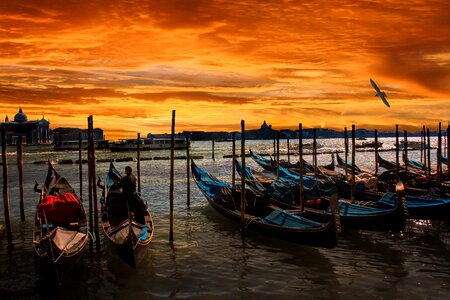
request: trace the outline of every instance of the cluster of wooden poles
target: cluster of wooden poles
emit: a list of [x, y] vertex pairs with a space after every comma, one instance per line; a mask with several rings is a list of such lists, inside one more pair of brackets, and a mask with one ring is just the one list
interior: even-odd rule
[[[430, 151], [431, 147], [430, 138], [430, 129], [423, 126], [420, 145], [421, 161], [427, 168], [425, 170], [428, 177], [431, 177], [431, 158]], [[355, 145], [356, 135], [355, 125], [353, 123], [351, 134], [351, 170], [351, 201], [356, 200], [355, 159], [356, 149]], [[439, 188], [441, 184], [442, 164], [441, 160], [442, 146], [442, 134], [441, 123], [439, 121], [437, 155], [437, 184]], [[277, 179], [279, 179], [280, 151], [280, 131], [275, 131], [273, 141], [273, 156], [276, 161], [277, 169]], [[303, 128], [302, 123], [299, 123], [298, 151], [299, 155], [299, 174], [303, 174], [304, 167], [303, 158]], [[244, 235], [245, 223], [245, 179], [242, 175], [241, 180], [241, 231]], [[397, 123], [396, 128], [395, 142], [396, 160], [396, 181], [399, 182], [400, 163], [399, 158], [400, 149], [399, 138], [399, 126]], [[244, 171], [246, 167], [245, 160], [245, 121], [241, 120], [241, 160], [242, 168]], [[317, 160], [317, 149], [316, 130], [313, 128], [313, 138], [312, 151], [315, 176], [317, 176], [318, 165]], [[375, 162], [375, 174], [378, 174], [378, 130], [374, 129], [374, 136]], [[348, 164], [349, 138], [346, 126], [344, 129], [344, 148], [345, 164]], [[299, 193], [300, 197], [300, 210], [304, 210], [305, 205], [303, 176], [300, 175], [300, 189]], [[404, 129], [404, 151], [405, 159], [408, 160], [408, 140], [407, 131]], [[232, 159], [234, 163], [236, 156], [235, 134], [232, 132]], [[404, 190], [403, 185], [397, 187], [397, 191], [406, 209], [406, 201], [402, 195], [404, 195]], [[290, 151], [289, 138], [287, 138], [287, 159], [288, 167], [290, 164]], [[232, 171], [232, 186], [235, 187], [235, 169], [233, 166]], [[449, 178], [450, 178], [450, 159], [448, 159], [447, 166]], [[450, 126], [447, 127], [447, 141], [449, 141], [450, 135]], [[214, 160], [214, 141], [212, 141], [212, 157]], [[450, 148], [447, 144], [447, 157], [450, 158]], [[345, 171], [345, 175], [348, 179], [348, 169], [346, 166]], [[406, 162], [404, 171], [408, 171]], [[188, 162], [188, 175], [189, 173], [189, 160]], [[189, 176], [188, 178], [188, 189], [189, 187]], [[188, 191], [188, 200], [189, 198], [189, 189]]]
[[[431, 158], [430, 151], [431, 147], [430, 138], [430, 129], [423, 126], [423, 130], [421, 131], [420, 154], [421, 156], [420, 161], [426, 168], [424, 171], [429, 178], [431, 174]], [[395, 140], [396, 162], [396, 170], [397, 182], [400, 166], [399, 126], [397, 123], [396, 128]], [[442, 125], [439, 121], [437, 153], [441, 155], [443, 148], [446, 149], [447, 157], [450, 157], [450, 147], [442, 145]], [[273, 155], [277, 160], [278, 164], [280, 155], [279, 146], [279, 139], [280, 135], [279, 131], [274, 132], [273, 145]], [[313, 128], [313, 141], [312, 148], [313, 164], [316, 172], [317, 168], [317, 151], [316, 130]], [[378, 155], [379, 151], [378, 142], [378, 130], [374, 129], [375, 170], [376, 175], [378, 172]], [[349, 138], [346, 126], [344, 129], [344, 149], [345, 163], [348, 164]], [[441, 184], [442, 166], [442, 156], [437, 154], [436, 161], [437, 182]], [[353, 166], [355, 163], [355, 125], [352, 125], [352, 131], [351, 135], [352, 143], [352, 151], [351, 156]], [[408, 135], [406, 130], [404, 130], [404, 151], [405, 159], [408, 159]], [[299, 151], [300, 155], [303, 155], [301, 138], [302, 132], [302, 125], [300, 122], [299, 127]], [[287, 137], [287, 159], [288, 167], [290, 164], [290, 146], [289, 148], [290, 139]], [[446, 133], [447, 139], [444, 141], [449, 141], [450, 131], [450, 126], [448, 126]], [[450, 176], [450, 162], [449, 160], [447, 168]], [[345, 175], [348, 176], [348, 171], [346, 167], [345, 171]], [[408, 167], [406, 163], [405, 170], [408, 171]]]
[[[89, 231], [95, 238], [90, 240], [90, 249], [92, 250], [94, 241], [95, 239], [96, 248], [100, 249], [99, 227], [98, 218], [98, 198], [96, 184], [96, 170], [93, 125], [93, 116], [88, 116], [88, 147], [87, 151], [88, 159], [88, 183], [89, 205]], [[7, 154], [6, 131], [4, 127], [1, 127], [2, 157], [3, 181], [3, 196], [5, 223], [7, 238], [9, 246], [12, 246], [12, 240], [13, 238], [10, 215], [10, 208], [8, 184], [8, 171]], [[19, 173], [20, 208], [21, 221], [25, 222], [24, 201], [24, 187], [23, 164], [23, 155], [22, 136], [19, 136], [16, 143], [17, 149], [17, 162]], [[80, 131], [79, 136], [79, 176], [80, 200], [83, 201], [82, 197], [83, 193], [82, 144], [82, 134]]]
[[[98, 216], [98, 198], [96, 184], [96, 162], [93, 132], [93, 116], [88, 116], [88, 184], [89, 206], [89, 231], [95, 238], [90, 240], [90, 248], [92, 251], [95, 239], [96, 250], [100, 249], [99, 223]], [[6, 132], [4, 126], [1, 130], [3, 176], [3, 192], [5, 224], [8, 242], [12, 244], [12, 235], [8, 191], [8, 173], [6, 141]], [[174, 175], [175, 121], [176, 110], [172, 110], [170, 165], [170, 188], [169, 192], [170, 212], [169, 242], [174, 242]], [[22, 137], [18, 136], [17, 144], [17, 163], [19, 171], [20, 211], [21, 221], [25, 221], [24, 204], [23, 171], [23, 156]], [[427, 175], [431, 176], [430, 141], [430, 129], [423, 126], [421, 137], [421, 161], [427, 168]], [[355, 200], [356, 191], [355, 186], [355, 125], [352, 125], [351, 140], [352, 147], [351, 160], [353, 171], [351, 175], [351, 199]], [[190, 207], [190, 160], [189, 133], [186, 133], [186, 153], [187, 163], [186, 167], [187, 177], [187, 207]], [[300, 166], [299, 173], [303, 174], [304, 167], [303, 160], [303, 125], [299, 123], [298, 149]], [[82, 135], [80, 131], [79, 136], [79, 177], [80, 197], [82, 201], [83, 190], [82, 161]], [[245, 121], [241, 120], [241, 163], [244, 171], [246, 166], [245, 139]], [[244, 220], [245, 206], [245, 179], [242, 175], [241, 180], [241, 219], [242, 233], [244, 233], [245, 224]], [[140, 133], [137, 133], [137, 188], [139, 193], [141, 192], [140, 153], [140, 146], [141, 142]], [[399, 156], [399, 126], [396, 124], [396, 140], [395, 144], [396, 158], [396, 177], [398, 182], [400, 169]], [[280, 163], [280, 153], [279, 148], [280, 132], [276, 131], [274, 138], [274, 155], [278, 167]], [[313, 161], [314, 169], [317, 170], [317, 149], [316, 132], [314, 128], [313, 133]], [[378, 174], [378, 131], [374, 130], [375, 145], [375, 174]], [[345, 162], [347, 164], [349, 148], [349, 139], [346, 126], [344, 130]], [[300, 176], [300, 209], [304, 210], [304, 189], [303, 176]], [[441, 155], [437, 155], [437, 181], [440, 186], [442, 172]], [[235, 133], [232, 133], [232, 161], [236, 159], [236, 142]], [[442, 153], [441, 123], [439, 123], [438, 146], [437, 152]], [[408, 153], [407, 130], [404, 130], [404, 147], [406, 160]], [[234, 166], [232, 172], [232, 186], [236, 187], [236, 174]], [[288, 137], [287, 142], [288, 166], [290, 163], [290, 150]], [[447, 129], [447, 142], [450, 136], [450, 125]], [[212, 159], [214, 159], [214, 141], [212, 141]], [[450, 148], [447, 144], [447, 157], [450, 158]], [[448, 159], [448, 170], [450, 178], [450, 159]], [[279, 167], [277, 168], [277, 178], [279, 178]], [[346, 178], [348, 171], [345, 167]]]

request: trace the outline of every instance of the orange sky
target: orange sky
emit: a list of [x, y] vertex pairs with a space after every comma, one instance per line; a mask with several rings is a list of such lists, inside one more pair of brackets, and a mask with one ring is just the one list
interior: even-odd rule
[[[21, 104], [29, 119], [39, 119], [43, 114], [50, 119], [53, 128], [64, 126], [86, 127], [88, 114], [94, 114], [94, 126], [103, 128], [108, 139], [135, 136], [136, 132], [146, 133], [170, 132], [171, 109], [177, 109], [177, 130], [239, 130], [240, 119], [245, 119], [248, 128], [258, 127], [265, 120], [276, 128], [296, 128], [300, 121], [305, 127], [322, 126], [337, 129], [354, 124], [361, 128], [393, 129], [396, 122], [411, 130], [423, 124], [432, 126], [450, 119], [450, 1], [352, 1], [279, 1], [174, 0], [154, 1], [69, 1], [1, 0], [0, 5], [0, 95], [1, 113], [13, 117]], [[372, 77], [388, 95], [391, 108], [386, 108], [368, 83]]]

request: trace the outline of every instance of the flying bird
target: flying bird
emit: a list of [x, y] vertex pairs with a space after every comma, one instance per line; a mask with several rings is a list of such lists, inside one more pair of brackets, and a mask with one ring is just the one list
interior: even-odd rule
[[390, 105], [386, 99], [387, 97], [386, 93], [381, 91], [380, 90], [374, 81], [370, 78], [370, 82], [373, 88], [374, 88], [376, 92], [375, 96], [376, 96], [380, 97], [384, 104], [388, 107], [390, 107]]

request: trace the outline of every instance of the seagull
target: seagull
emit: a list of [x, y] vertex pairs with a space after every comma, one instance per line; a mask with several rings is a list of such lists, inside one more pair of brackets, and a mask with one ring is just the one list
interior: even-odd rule
[[386, 99], [387, 97], [386, 93], [381, 91], [380, 90], [374, 81], [370, 78], [370, 82], [373, 88], [374, 88], [376, 92], [375, 96], [376, 96], [380, 97], [384, 104], [388, 107], [390, 107], [390, 105]]

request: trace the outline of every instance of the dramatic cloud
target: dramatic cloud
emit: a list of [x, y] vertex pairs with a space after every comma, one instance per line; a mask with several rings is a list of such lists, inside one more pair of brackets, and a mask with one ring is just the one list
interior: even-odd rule
[[[305, 127], [320, 126], [339, 128], [355, 123], [359, 126], [387, 128], [397, 122], [412, 130], [424, 123], [431, 126], [438, 121], [447, 121], [450, 111], [450, 6], [447, 1], [438, 0], [424, 1], [371, 0], [349, 1], [270, 1], [180, 0], [66, 1], [2, 0], [0, 4], [0, 103], [3, 114], [14, 115], [21, 104], [30, 118], [39, 118], [44, 114], [52, 119], [52, 126], [86, 126], [85, 116], [94, 114], [96, 125], [104, 128], [109, 138], [116, 138], [137, 132], [165, 132], [170, 128], [170, 111], [177, 109], [178, 130], [233, 130], [238, 129], [240, 119], [245, 119], [250, 127], [258, 127], [265, 118], [276, 128], [285, 127], [295, 128], [300, 120]], [[368, 78], [373, 78], [388, 95], [391, 108], [387, 109], [375, 95]]]

